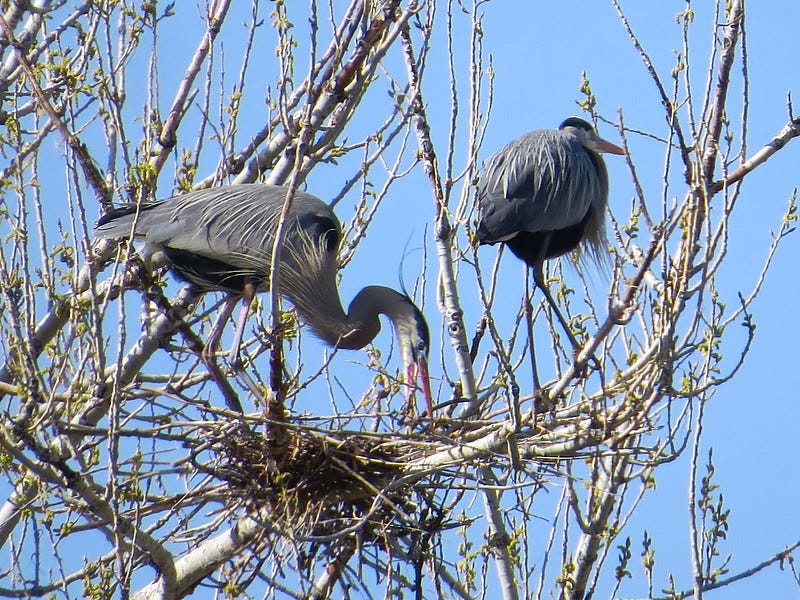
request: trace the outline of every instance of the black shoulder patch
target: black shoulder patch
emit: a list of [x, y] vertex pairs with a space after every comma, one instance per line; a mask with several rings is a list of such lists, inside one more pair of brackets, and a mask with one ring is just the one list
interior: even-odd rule
[[326, 215], [314, 212], [307, 212], [299, 217], [298, 221], [300, 228], [308, 234], [313, 239], [322, 241], [321, 242], [327, 252], [337, 252], [340, 241], [340, 233], [337, 222]]

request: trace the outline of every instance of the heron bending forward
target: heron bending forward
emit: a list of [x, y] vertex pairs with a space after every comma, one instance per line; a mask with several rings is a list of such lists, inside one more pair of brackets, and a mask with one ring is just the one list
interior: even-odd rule
[[594, 259], [601, 260], [608, 248], [604, 225], [609, 193], [608, 173], [600, 153], [625, 154], [623, 149], [600, 137], [589, 123], [577, 117], [571, 117], [562, 122], [557, 130], [538, 130], [530, 132], [509, 143], [487, 161], [479, 181], [477, 197], [478, 217], [477, 235], [480, 244], [504, 243], [514, 254], [532, 268], [537, 286], [541, 288], [576, 348], [577, 344], [544, 282], [543, 262], [576, 249], [587, 250]]
[[[204, 291], [225, 291], [232, 295], [226, 303], [227, 312], [209, 334], [204, 360], [212, 353], [218, 343], [222, 328], [239, 296], [244, 300], [234, 339], [231, 358], [236, 361], [250, 303], [257, 292], [268, 291], [273, 242], [287, 193], [286, 187], [260, 184], [242, 184], [192, 192], [166, 200], [122, 207], [109, 212], [98, 221], [95, 231], [99, 238], [123, 238], [132, 236], [147, 243], [150, 252], [160, 251], [175, 274]], [[427, 364], [429, 345], [429, 329], [423, 314], [407, 295], [384, 286], [367, 286], [356, 295], [345, 314], [336, 286], [337, 254], [342, 235], [341, 225], [329, 206], [314, 195], [296, 191], [286, 223], [279, 264], [281, 291], [316, 335], [333, 347], [358, 350], [371, 342], [381, 329], [379, 314], [386, 315], [393, 324], [407, 369], [408, 385], [413, 386], [418, 372], [429, 415], [432, 418], [432, 403]]]

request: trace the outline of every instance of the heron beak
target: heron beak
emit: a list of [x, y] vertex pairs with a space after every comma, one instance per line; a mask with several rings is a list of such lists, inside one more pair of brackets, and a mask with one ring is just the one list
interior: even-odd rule
[[425, 398], [428, 417], [433, 420], [433, 407], [431, 390], [428, 370], [427, 359], [423, 356], [416, 357], [412, 362], [408, 364], [407, 371], [407, 381], [409, 386], [416, 385], [417, 373], [421, 382], [421, 386], [422, 392]]
[[592, 140], [595, 151], [603, 153], [607, 153], [619, 155], [624, 155], [625, 153], [624, 149], [598, 136]]

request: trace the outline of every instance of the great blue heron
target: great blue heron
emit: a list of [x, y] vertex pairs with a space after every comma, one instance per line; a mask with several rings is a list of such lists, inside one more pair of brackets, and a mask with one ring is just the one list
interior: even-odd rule
[[[228, 318], [238, 297], [243, 297], [243, 306], [237, 325], [233, 349], [237, 356], [250, 303], [257, 292], [267, 291], [274, 237], [287, 193], [287, 188], [271, 185], [243, 184], [196, 191], [161, 201], [123, 207], [109, 212], [98, 221], [95, 232], [100, 238], [122, 238], [132, 236], [143, 241], [154, 251], [162, 252], [168, 264], [178, 276], [204, 291], [221, 290], [232, 295], [226, 303]], [[413, 386], [418, 371], [429, 415], [433, 415], [427, 364], [429, 329], [423, 314], [407, 295], [383, 286], [366, 286], [353, 299], [345, 313], [336, 287], [337, 253], [342, 236], [340, 223], [329, 206], [314, 195], [297, 191], [292, 202], [280, 256], [280, 291], [293, 305], [315, 334], [331, 346], [346, 349], [360, 349], [373, 340], [380, 330], [379, 314], [385, 314], [393, 324], [407, 369], [408, 384]], [[216, 345], [221, 329], [214, 326], [206, 348]]]
[[580, 246], [598, 260], [606, 250], [605, 219], [609, 190], [608, 175], [601, 153], [624, 154], [624, 149], [599, 137], [590, 123], [576, 117], [571, 117], [562, 122], [557, 130], [536, 130], [526, 134], [508, 144], [488, 160], [478, 183], [478, 222], [477, 233], [480, 244], [504, 243], [518, 257], [534, 269], [534, 279], [548, 299], [575, 346], [571, 333], [553, 300], [545, 283], [542, 271], [544, 261], [574, 250]]

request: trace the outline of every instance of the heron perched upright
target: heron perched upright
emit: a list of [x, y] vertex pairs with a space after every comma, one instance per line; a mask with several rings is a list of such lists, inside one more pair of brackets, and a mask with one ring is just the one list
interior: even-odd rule
[[478, 222], [477, 233], [480, 244], [504, 243], [519, 258], [534, 269], [534, 280], [549, 300], [566, 331], [571, 335], [546, 286], [542, 272], [543, 262], [579, 248], [589, 251], [594, 258], [600, 258], [606, 250], [605, 219], [609, 190], [608, 175], [601, 153], [624, 154], [624, 149], [599, 137], [590, 123], [576, 117], [571, 117], [562, 122], [557, 130], [538, 130], [530, 132], [511, 142], [488, 160], [478, 183]]
[[[288, 190], [280, 185], [242, 184], [192, 192], [166, 200], [123, 207], [109, 212], [98, 221], [95, 234], [102, 238], [122, 238], [131, 236], [144, 241], [152, 251], [162, 252], [169, 266], [178, 276], [205, 291], [228, 291], [226, 321], [238, 297], [243, 297], [243, 307], [236, 328], [233, 351], [237, 356], [250, 302], [256, 293], [267, 291], [274, 237]], [[351, 302], [347, 314], [343, 309], [336, 286], [337, 254], [342, 235], [341, 225], [328, 205], [313, 195], [299, 191], [294, 196], [287, 222], [279, 263], [281, 291], [316, 335], [331, 346], [346, 349], [359, 349], [371, 342], [380, 330], [379, 314], [385, 314], [394, 326], [411, 386], [419, 373], [428, 411], [432, 417], [432, 404], [427, 364], [429, 345], [429, 329], [423, 314], [407, 295], [384, 286], [369, 286], [362, 289]], [[210, 333], [206, 348], [215, 348], [224, 322], [219, 320]]]

